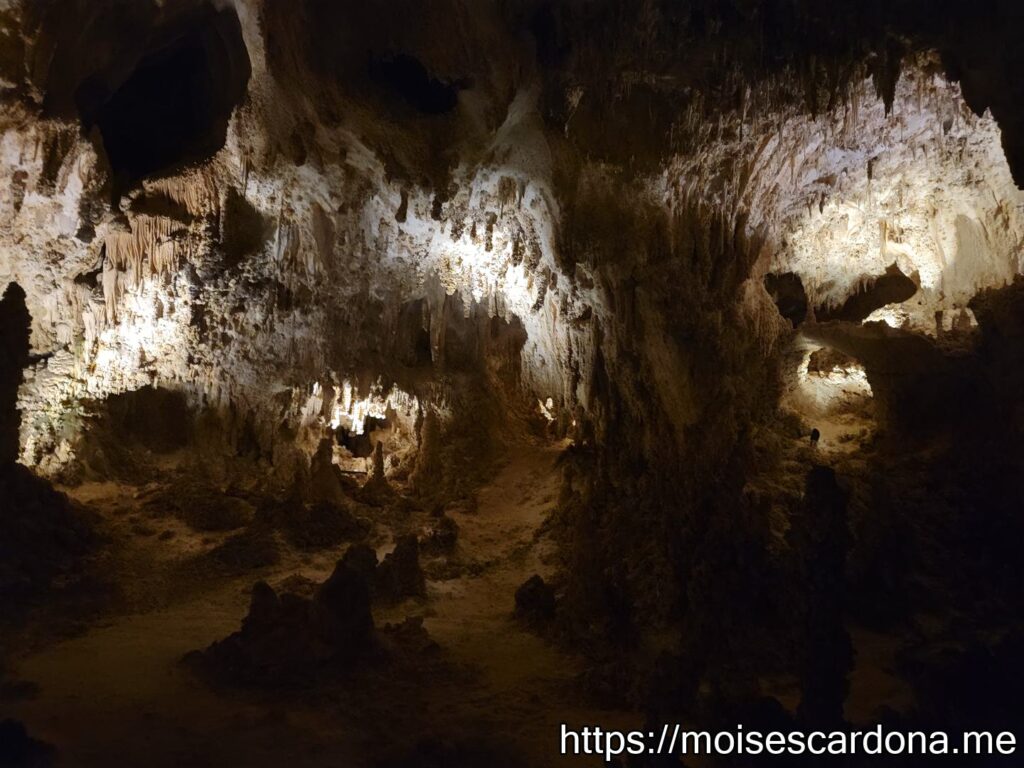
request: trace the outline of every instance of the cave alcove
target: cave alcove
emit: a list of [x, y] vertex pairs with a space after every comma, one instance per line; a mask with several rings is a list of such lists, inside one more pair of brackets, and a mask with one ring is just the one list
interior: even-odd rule
[[334, 430], [335, 440], [338, 445], [344, 447], [356, 458], [366, 458], [372, 455], [375, 444], [373, 433], [377, 430], [388, 429], [390, 425], [386, 417], [379, 417], [367, 416], [364, 422], [362, 430], [358, 431], [341, 426]]
[[189, 444], [193, 434], [193, 415], [184, 394], [178, 391], [148, 386], [110, 397], [105, 401], [106, 413], [110, 429], [116, 434], [129, 441], [133, 441], [155, 453], [168, 453], [182, 448]]
[[771, 297], [781, 315], [792, 323], [794, 327], [798, 326], [806, 319], [808, 307], [808, 298], [801, 279], [797, 274], [790, 272], [776, 274], [770, 273], [764, 276], [764, 287]]
[[441, 80], [432, 76], [422, 62], [407, 53], [371, 59], [369, 69], [370, 79], [384, 89], [391, 92], [420, 113], [426, 115], [441, 115], [452, 111], [457, 105], [459, 90], [466, 85], [460, 82], [453, 83]]
[[398, 361], [411, 368], [426, 367], [432, 363], [432, 356], [429, 322], [429, 311], [427, 301], [422, 298], [403, 303], [399, 312], [395, 354]]
[[193, 17], [144, 52], [128, 73], [119, 81], [106, 73], [95, 73], [78, 84], [73, 96], [84, 131], [97, 126], [118, 188], [123, 188], [147, 176], [170, 171], [210, 157], [223, 146], [231, 113], [243, 101], [252, 69], [237, 16], [229, 9], [218, 10], [206, 5]]
[[94, 404], [78, 447], [78, 457], [87, 477], [122, 479], [146, 476], [151, 470], [153, 461], [162, 456], [170, 456], [194, 444], [197, 433], [196, 415], [183, 392], [151, 386], [147, 386], [112, 395]]

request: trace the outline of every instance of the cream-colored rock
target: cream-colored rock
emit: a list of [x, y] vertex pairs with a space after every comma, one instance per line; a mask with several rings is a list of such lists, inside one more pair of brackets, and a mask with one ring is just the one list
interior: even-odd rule
[[[332, 124], [319, 120], [316, 101], [343, 97], [275, 79], [255, 0], [234, 2], [251, 68], [247, 94], [232, 115], [223, 147], [209, 160], [137, 183], [115, 206], [110, 202], [110, 171], [96, 132], [85, 138], [73, 122], [41, 118], [31, 104], [8, 100], [0, 111], [0, 282], [16, 280], [24, 289], [33, 319], [32, 344], [40, 359], [22, 389], [22, 461], [50, 474], [73, 461], [88, 402], [149, 385], [182, 390], [194, 404], [235, 418], [252, 413], [261, 445], [272, 452], [283, 434], [309, 457], [328, 427], [357, 430], [367, 415], [395, 412], [409, 441], [421, 402], [378, 370], [367, 381], [365, 369], [393, 346], [403, 304], [424, 301], [434, 366], [443, 372], [447, 313], [459, 306], [523, 324], [519, 382], [532, 396], [566, 411], [589, 404], [598, 347], [610, 365], [633, 365], [622, 344], [601, 341], [609, 329], [622, 329], [624, 309], [610, 298], [616, 268], [577, 258], [568, 275], [558, 252], [563, 205], [554, 182], [553, 139], [539, 113], [540, 84], [524, 72], [508, 105], [488, 102], [488, 89], [460, 95], [460, 111], [475, 118], [476, 132], [450, 174], [450, 194], [441, 199], [432, 184], [394, 177], [365, 138], [362, 108], [333, 105], [345, 117]], [[704, 126], [693, 109], [681, 110], [680, 121], [702, 137], [695, 149], [633, 183], [638, 203], [707, 238], [712, 231], [754, 250], [754, 273], [741, 290], [737, 310], [767, 356], [785, 327], [758, 281], [768, 271], [795, 271], [815, 304], [836, 305], [894, 261], [922, 290], [901, 309], [909, 325], [935, 331], [935, 312], [959, 309], [978, 289], [1001, 284], [1021, 271], [1021, 197], [1010, 176], [993, 119], [969, 114], [955, 85], [947, 84], [923, 58], [906, 66], [889, 116], [866, 79], [834, 110], [813, 118], [790, 106], [750, 115], [746, 106]], [[660, 314], [649, 305], [638, 316], [655, 393], [680, 432], [701, 414], [688, 359]], [[610, 185], [615, 170], [583, 161], [580, 188]], [[501, 109], [504, 115], [489, 134], [483, 114]], [[580, 88], [569, 89], [577, 105], [586, 96]]]

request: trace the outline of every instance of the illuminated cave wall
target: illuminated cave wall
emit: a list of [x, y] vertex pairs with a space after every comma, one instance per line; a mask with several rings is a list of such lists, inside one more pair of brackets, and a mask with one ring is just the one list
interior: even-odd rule
[[921, 289], [901, 310], [900, 319], [919, 330], [935, 333], [935, 312], [959, 309], [982, 288], [1006, 284], [1021, 272], [1022, 194], [1016, 187], [1002, 149], [999, 129], [989, 113], [976, 117], [965, 104], [958, 85], [945, 79], [934, 56], [922, 55], [904, 63], [889, 112], [869, 77], [853, 82], [847, 99], [815, 118], [794, 107], [758, 113], [756, 103], [733, 116], [737, 123], [728, 133], [713, 125], [705, 128], [705, 149], [695, 157], [676, 157], [672, 166], [676, 201], [702, 194], [732, 213], [732, 221], [767, 234], [768, 243], [755, 275], [794, 273], [800, 277], [812, 307], [837, 308], [863, 284], [883, 275], [893, 263]]
[[[537, 91], [524, 85], [483, 143], [484, 157], [452, 169], [453, 195], [440, 204], [433, 189], [390, 178], [381, 159], [354, 134], [359, 124], [321, 125], [318, 110], [292, 82], [278, 82], [267, 66], [258, 3], [235, 4], [251, 69], [247, 92], [232, 114], [222, 147], [208, 160], [148, 176], [111, 206], [111, 185], [117, 180], [95, 131], [83, 138], [73, 119], [38, 119], [27, 106], [5, 110], [3, 130], [4, 220], [0, 250], [0, 279], [24, 285], [33, 319], [33, 349], [43, 359], [30, 373], [21, 395], [23, 462], [52, 473], [74, 458], [76, 440], [91, 404], [115, 393], [151, 386], [184, 390], [198, 406], [258, 413], [266, 426], [284, 419], [315, 431], [340, 418], [342, 382], [356, 382], [355, 409], [371, 402], [375, 371], [390, 385], [389, 359], [403, 306], [425, 301], [436, 369], [443, 371], [445, 313], [480, 306], [495, 316], [523, 318], [530, 339], [523, 353], [523, 383], [562, 402], [567, 396], [553, 331], [557, 324], [559, 288], [550, 280], [556, 208], [549, 185], [550, 161], [536, 108]], [[322, 385], [336, 384], [325, 401]]]
[[[563, 408], [600, 407], [600, 367], [623, 377], [633, 405], [654, 394], [660, 418], [674, 424], [676, 440], [705, 413], [709, 386], [694, 372], [693, 351], [679, 343], [670, 313], [642, 299], [631, 305], [624, 287], [631, 279], [671, 285], [678, 273], [655, 263], [644, 276], [647, 243], [614, 240], [627, 231], [664, 239], [704, 250], [711, 240], [736, 244], [749, 266], [708, 263], [686, 268], [712, 284], [731, 268], [743, 287], [716, 310], [737, 316], [701, 334], [752, 338], [767, 360], [788, 328], [763, 288], [764, 274], [791, 272], [800, 277], [812, 307], [835, 307], [893, 263], [922, 289], [883, 317], [934, 333], [936, 312], [960, 309], [977, 290], [1005, 283], [1020, 271], [1020, 201], [992, 117], [973, 115], [930, 53], [905, 59], [889, 113], [866, 68], [857, 69], [835, 103], [812, 116], [786, 74], [756, 80], [736, 99], [680, 104], [651, 164], [603, 158], [593, 136], [603, 124], [591, 110], [597, 85], [569, 72], [554, 90], [537, 63], [545, 52], [498, 35], [499, 10], [452, 1], [422, 12], [425, 27], [456, 17], [466, 32], [462, 49], [423, 44], [411, 27], [398, 40], [420, 59], [381, 58], [372, 67], [311, 36], [319, 24], [346, 21], [345, 36], [377, 35], [369, 10], [339, 21], [328, 4], [302, 3], [284, 16], [276, 5], [239, 0], [223, 6], [216, 39], [199, 36], [213, 87], [210, 132], [173, 162], [137, 181], [105, 150], [119, 112], [97, 108], [208, 22], [209, 5], [188, 1], [139, 12], [141, 28], [157, 30], [122, 51], [106, 51], [75, 72], [65, 40], [75, 25], [103, 31], [103, 5], [81, 5], [58, 25], [46, 13], [34, 21], [20, 55], [4, 58], [5, 104], [0, 142], [0, 282], [17, 281], [27, 292], [36, 362], [22, 389], [22, 460], [45, 473], [57, 472], [75, 459], [76, 442], [94, 404], [115, 393], [151, 386], [183, 390], [196, 404], [232, 415], [255, 413], [267, 449], [278, 443], [280, 422], [293, 424], [306, 453], [336, 416], [346, 380], [366, 399], [379, 374], [386, 386], [396, 380], [390, 361], [404, 312], [418, 301], [428, 310], [432, 365], [443, 372], [443, 318], [459, 306], [523, 323], [520, 382], [531, 397]], [[437, 100], [418, 101], [404, 91], [409, 77], [426, 77]], [[640, 211], [643, 226], [618, 227], [610, 214], [619, 208]], [[221, 145], [215, 140], [223, 98], [233, 97]], [[624, 75], [620, 87], [625, 97], [648, 83]], [[13, 29], [26, 11], [13, 4], [2, 18]], [[339, 75], [358, 65], [365, 77], [351, 86]], [[622, 133], [621, 144], [641, 147], [646, 138]], [[552, 100], [568, 119], [553, 119]], [[591, 413], [600, 426], [611, 416]]]

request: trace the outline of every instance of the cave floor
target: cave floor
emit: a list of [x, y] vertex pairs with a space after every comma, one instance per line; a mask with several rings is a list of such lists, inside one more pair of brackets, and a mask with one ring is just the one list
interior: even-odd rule
[[137, 507], [152, 489], [92, 483], [75, 492], [101, 514], [111, 542], [108, 564], [131, 611], [108, 611], [84, 623], [71, 637], [42, 639], [38, 628], [31, 646], [11, 661], [14, 676], [37, 685], [35, 695], [13, 703], [11, 714], [24, 722], [31, 733], [58, 748], [61, 764], [91, 766], [122, 765], [373, 765], [380, 754], [407, 754], [411, 745], [426, 739], [473, 746], [481, 754], [518, 754], [528, 765], [568, 764], [556, 756], [558, 725], [561, 721], [635, 724], [634, 715], [587, 711], [574, 683], [581, 663], [518, 625], [511, 617], [515, 588], [534, 573], [549, 575], [552, 548], [540, 528], [556, 497], [559, 476], [554, 462], [562, 446], [525, 443], [509, 447], [490, 482], [479, 490], [476, 512], [452, 512], [460, 528], [458, 556], [476, 567], [461, 570], [455, 578], [429, 578], [427, 598], [375, 611], [377, 625], [419, 615], [440, 651], [423, 662], [409, 679], [365, 676], [356, 681], [324, 680], [303, 688], [271, 690], [208, 687], [179, 663], [183, 655], [236, 631], [247, 609], [251, 584], [261, 578], [276, 586], [290, 580], [318, 582], [326, 578], [344, 547], [311, 555], [289, 552], [277, 566], [239, 575], [216, 577], [183, 569], [181, 563], [217, 539], [182, 528], [163, 540], [140, 528]]

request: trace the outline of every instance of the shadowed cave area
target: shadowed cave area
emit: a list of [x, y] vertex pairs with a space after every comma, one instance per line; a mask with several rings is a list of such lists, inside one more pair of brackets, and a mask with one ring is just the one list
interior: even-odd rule
[[1020, 2], [688, 0], [619, 1], [11, 0], [0, 10], [0, 766], [311, 766], [451, 768], [494, 766], [986, 766], [1018, 765], [1024, 679], [1024, 516], [1024, 179]]
[[[223, 145], [229, 118], [246, 93], [251, 67], [237, 16], [229, 9], [217, 10], [211, 3], [182, 11], [180, 19], [153, 25], [154, 29], [131, 29], [129, 11], [99, 6], [74, 41], [76, 55], [89, 56], [86, 44], [107, 45], [107, 39], [89, 40], [105, 23], [121, 34], [137, 36], [147, 48], [135, 51], [138, 41], [114, 52], [111, 61], [95, 60], [69, 66], [69, 84], [51, 85], [55, 91], [73, 85], [73, 99], [85, 134], [97, 126], [116, 185], [129, 184], [151, 174], [170, 171], [181, 165], [208, 159]], [[51, 16], [68, 11], [58, 3], [50, 3]], [[58, 47], [54, 56], [72, 55]], [[145, 14], [145, 2], [134, 13]]]

